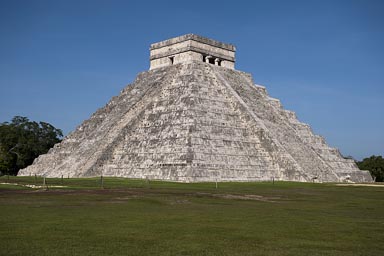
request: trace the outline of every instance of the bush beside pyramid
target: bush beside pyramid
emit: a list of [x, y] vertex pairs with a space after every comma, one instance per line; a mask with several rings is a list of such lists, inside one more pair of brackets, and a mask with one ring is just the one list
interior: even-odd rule
[[151, 67], [149, 71], [139, 74], [133, 84], [127, 86], [117, 97], [113, 97], [106, 106], [96, 111], [93, 115], [46, 154], [36, 159], [32, 165], [20, 171], [18, 175], [43, 175], [49, 177], [79, 177], [108, 176], [167, 180], [187, 182], [210, 181], [252, 181], [275, 180], [337, 182], [345, 181], [362, 182], [372, 182], [369, 172], [359, 170], [353, 160], [343, 158], [337, 149], [329, 147], [323, 138], [313, 134], [309, 126], [298, 121], [294, 113], [283, 109], [279, 101], [268, 96], [265, 88], [254, 84], [251, 75], [234, 69], [234, 58], [235, 46], [190, 34], [151, 45]]

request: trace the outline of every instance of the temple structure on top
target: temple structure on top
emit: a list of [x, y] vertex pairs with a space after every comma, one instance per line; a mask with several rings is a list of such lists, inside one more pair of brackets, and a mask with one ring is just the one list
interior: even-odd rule
[[227, 68], [234, 69], [235, 59], [235, 53], [236, 49], [234, 45], [224, 43], [193, 34], [189, 34], [177, 37], [156, 43], [152, 44], [150, 48], [150, 70], [189, 61], [200, 61]]

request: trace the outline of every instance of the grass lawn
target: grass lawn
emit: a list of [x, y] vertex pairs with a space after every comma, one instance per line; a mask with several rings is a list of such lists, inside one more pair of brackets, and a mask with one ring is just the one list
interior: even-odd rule
[[100, 178], [80, 179], [47, 179], [48, 190], [40, 188], [30, 188], [24, 185], [43, 185], [43, 178], [25, 177], [4, 177], [0, 178], [0, 185], [0, 255], [296, 255], [384, 255], [384, 187], [353, 187], [328, 184], [294, 183], [288, 182], [219, 183], [217, 190], [214, 183], [199, 183], [189, 184], [112, 178], [105, 178], [101, 189]]

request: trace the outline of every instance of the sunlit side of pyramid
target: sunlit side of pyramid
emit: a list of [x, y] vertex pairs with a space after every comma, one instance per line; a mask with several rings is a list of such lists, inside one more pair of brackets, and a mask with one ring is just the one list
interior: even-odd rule
[[48, 177], [75, 177], [110, 176], [136, 178], [145, 178], [188, 182], [207, 181], [248, 181], [279, 180], [337, 182], [349, 180], [356, 182], [369, 182], [373, 180], [368, 172], [359, 170], [353, 160], [343, 158], [337, 149], [329, 147], [323, 138], [312, 133], [309, 125], [299, 122], [294, 112], [283, 109], [279, 100], [269, 97], [265, 88], [254, 84], [251, 75], [234, 69], [235, 59], [235, 46], [194, 35], [189, 34], [151, 45], [150, 70], [139, 74], [134, 82], [128, 86], [105, 106], [96, 111], [93, 115], [46, 154], [36, 159], [32, 165], [20, 171], [18, 175], [44, 175]]

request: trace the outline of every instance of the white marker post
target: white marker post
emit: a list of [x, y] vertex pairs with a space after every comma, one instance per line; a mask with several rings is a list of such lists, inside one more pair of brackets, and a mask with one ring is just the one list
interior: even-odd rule
[[44, 175], [43, 182], [43, 189], [45, 187], [46, 190], [48, 190], [48, 186], [46, 181], [46, 177]]

